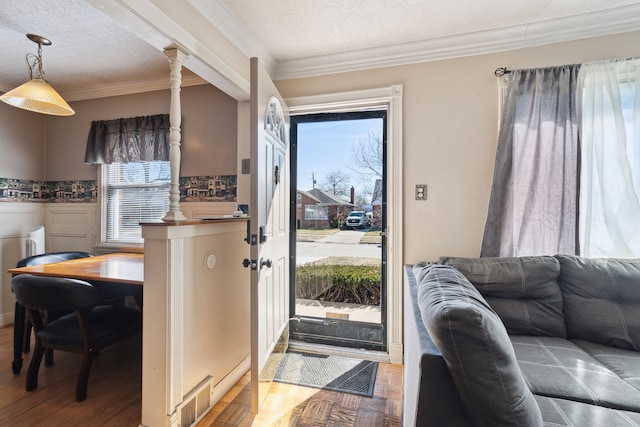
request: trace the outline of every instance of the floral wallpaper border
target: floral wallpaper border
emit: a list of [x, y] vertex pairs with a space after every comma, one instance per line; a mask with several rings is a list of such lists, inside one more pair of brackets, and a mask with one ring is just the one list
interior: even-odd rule
[[[0, 178], [0, 202], [41, 202], [68, 203], [97, 202], [98, 190], [97, 180], [53, 181], [38, 181], [7, 178]], [[181, 177], [179, 181], [180, 187], [181, 202], [237, 202], [237, 175], [216, 175], [211, 176]]]

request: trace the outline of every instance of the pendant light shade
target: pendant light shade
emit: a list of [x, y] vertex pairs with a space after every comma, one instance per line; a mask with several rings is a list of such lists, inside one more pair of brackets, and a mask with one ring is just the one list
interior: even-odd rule
[[10, 105], [20, 108], [38, 113], [62, 116], [69, 116], [76, 113], [55, 90], [49, 83], [42, 79], [34, 78], [29, 81], [14, 89], [0, 96], [1, 100]]
[[[28, 54], [26, 58], [29, 68], [30, 80], [14, 89], [0, 96], [0, 100], [15, 107], [31, 111], [38, 113], [61, 116], [69, 116], [76, 113], [44, 78], [44, 72], [42, 68], [42, 59], [41, 46], [52, 44], [49, 40], [43, 37], [32, 34], [27, 34], [28, 38], [38, 44], [38, 55]], [[32, 76], [35, 69], [36, 77]]]

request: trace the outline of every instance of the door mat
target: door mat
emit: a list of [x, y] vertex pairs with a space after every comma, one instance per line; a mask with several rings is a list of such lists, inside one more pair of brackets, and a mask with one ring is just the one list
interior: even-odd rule
[[336, 356], [294, 352], [286, 352], [278, 368], [274, 380], [280, 382], [334, 391], [343, 392], [372, 397], [373, 393], [378, 366], [378, 362]]

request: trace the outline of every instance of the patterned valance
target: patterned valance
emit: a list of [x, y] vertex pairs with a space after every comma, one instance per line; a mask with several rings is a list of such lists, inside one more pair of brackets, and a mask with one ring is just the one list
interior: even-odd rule
[[128, 163], [132, 162], [169, 160], [169, 133], [170, 123], [168, 114], [156, 115], [108, 120], [92, 121], [89, 133], [85, 155], [85, 163], [97, 164]]

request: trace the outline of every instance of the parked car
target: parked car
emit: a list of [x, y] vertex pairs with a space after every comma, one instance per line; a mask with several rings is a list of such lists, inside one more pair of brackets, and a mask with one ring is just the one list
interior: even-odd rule
[[371, 225], [371, 217], [369, 212], [361, 211], [352, 211], [347, 217], [345, 221], [345, 226], [349, 228], [362, 228], [367, 227]]

